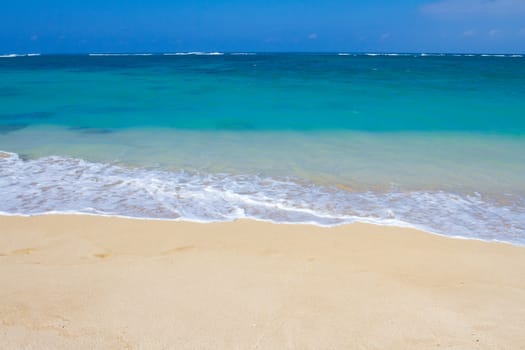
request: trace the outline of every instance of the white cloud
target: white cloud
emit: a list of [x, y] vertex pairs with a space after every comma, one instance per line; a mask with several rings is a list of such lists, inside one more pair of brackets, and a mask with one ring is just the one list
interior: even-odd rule
[[472, 37], [476, 35], [478, 33], [473, 29], [469, 29], [471, 30], [467, 30], [462, 33], [462, 36], [467, 37]]
[[316, 40], [318, 37], [317, 33], [310, 33], [312, 34], [308, 35], [308, 39], [311, 40]]
[[387, 32], [385, 33], [383, 33], [380, 38], [382, 40], [386, 40], [390, 38], [391, 37], [391, 33]]
[[35, 41], [38, 40], [39, 36], [38, 38], [38, 35], [32, 35], [30, 38], [31, 41]]
[[518, 33], [518, 35], [525, 37], [525, 28], [522, 28]]
[[525, 0], [441, 0], [439, 1], [425, 4], [420, 7], [421, 12], [431, 15], [449, 17], [474, 15], [497, 16], [516, 15], [525, 14]]

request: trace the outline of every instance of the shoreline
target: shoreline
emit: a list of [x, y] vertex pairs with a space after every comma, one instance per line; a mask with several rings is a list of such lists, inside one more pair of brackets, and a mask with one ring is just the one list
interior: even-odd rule
[[367, 225], [374, 226], [397, 229], [407, 229], [430, 235], [436, 236], [449, 239], [459, 240], [476, 241], [491, 244], [502, 244], [517, 247], [525, 248], [525, 244], [516, 243], [500, 240], [491, 240], [475, 237], [469, 237], [458, 235], [450, 235], [433, 231], [407, 223], [400, 222], [390, 224], [386, 223], [361, 221], [357, 220], [351, 223], [345, 223], [330, 225], [324, 225], [314, 222], [278, 222], [267, 219], [263, 219], [247, 217], [229, 220], [217, 221], [193, 220], [185, 218], [178, 218], [174, 219], [164, 218], [137, 217], [113, 214], [74, 212], [54, 212], [31, 214], [13, 214], [0, 211], [0, 219], [3, 217], [12, 217], [29, 218], [51, 216], [62, 217], [60, 216], [96, 217], [120, 219], [124, 220], [161, 222], [174, 223], [201, 224], [205, 225], [210, 224], [223, 224], [241, 222], [245, 221], [248, 222], [261, 223], [274, 225], [307, 226], [311, 226], [322, 229], [331, 229], [348, 226], [359, 225]]
[[5, 200], [0, 203], [0, 213], [14, 213], [36, 215], [45, 212], [68, 214], [74, 211], [88, 211], [92, 214], [139, 218], [158, 218], [212, 222], [233, 220], [240, 217], [273, 222], [298, 224], [307, 223], [327, 227], [356, 222], [409, 227], [447, 236], [506, 242], [524, 246], [523, 208], [525, 203], [522, 193], [508, 194], [504, 192], [493, 196], [488, 193], [437, 189], [433, 187], [407, 190], [393, 188], [353, 187], [333, 178], [332, 184], [307, 180], [309, 176], [284, 178], [278, 176], [220, 172], [197, 172], [156, 168], [128, 168], [118, 164], [90, 161], [62, 156], [27, 159], [15, 153], [0, 153], [5, 159], [5, 166], [0, 167], [0, 187], [5, 193]]
[[208, 224], [81, 215], [45, 215], [28, 217], [0, 216], [0, 275], [4, 281], [0, 294], [0, 335], [6, 348], [101, 349], [127, 348], [132, 349], [221, 349], [226, 348], [297, 349], [367, 348], [416, 349], [438, 347], [465, 349], [525, 348], [521, 325], [525, 315], [525, 248], [502, 243], [452, 239], [412, 229], [356, 223], [332, 228], [291, 224], [283, 225], [247, 220]]

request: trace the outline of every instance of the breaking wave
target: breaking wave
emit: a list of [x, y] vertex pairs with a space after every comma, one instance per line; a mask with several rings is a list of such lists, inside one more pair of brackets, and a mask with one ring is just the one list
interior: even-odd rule
[[27, 215], [62, 212], [209, 222], [249, 218], [280, 223], [305, 223], [328, 226], [357, 222], [413, 227], [451, 236], [502, 241], [517, 244], [525, 244], [525, 199], [511, 196], [503, 201], [490, 200], [479, 194], [466, 195], [440, 191], [355, 191], [335, 186], [322, 186], [295, 178], [272, 178], [254, 175], [215, 174], [194, 172], [125, 167], [120, 165], [89, 162], [85, 160], [55, 156], [26, 160], [14, 153], [0, 152], [0, 190], [2, 197], [0, 204], [0, 212], [12, 215]]

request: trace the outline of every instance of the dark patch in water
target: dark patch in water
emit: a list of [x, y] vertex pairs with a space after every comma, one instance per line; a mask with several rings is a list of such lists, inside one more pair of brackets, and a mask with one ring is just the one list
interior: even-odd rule
[[28, 127], [29, 124], [8, 124], [4, 125], [0, 124], [0, 134], [6, 134], [15, 131], [23, 129], [27, 127]]
[[16, 113], [0, 114], [0, 120], [15, 120], [26, 119], [24, 120], [31, 119], [47, 119], [53, 116], [55, 114], [51, 112], [47, 112], [41, 111], [40, 112], [18, 113]]
[[94, 128], [82, 126], [78, 127], [69, 127], [68, 130], [76, 131], [83, 134], [107, 134], [112, 133], [115, 131], [114, 130], [106, 128]]
[[28, 160], [32, 159], [28, 154], [20, 153], [18, 155], [19, 159], [21, 159], [23, 161], [30, 161]]
[[28, 81], [25, 83], [32, 85], [46, 85], [52, 83], [52, 81], [46, 80], [30, 80], [32, 81]]
[[149, 87], [149, 90], [155, 91], [159, 91], [168, 90], [169, 88], [168, 86], [162, 85], [153, 85]]
[[214, 92], [217, 90], [213, 87], [197, 87], [199, 88], [190, 89], [185, 92], [189, 95], [197, 95], [209, 94]]
[[22, 94], [20, 89], [9, 87], [0, 87], [0, 97], [14, 97], [21, 96]]

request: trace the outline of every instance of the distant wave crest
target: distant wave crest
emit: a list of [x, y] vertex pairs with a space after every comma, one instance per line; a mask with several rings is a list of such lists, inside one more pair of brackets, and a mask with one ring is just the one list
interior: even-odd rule
[[40, 56], [40, 54], [38, 53], [29, 53], [27, 54], [0, 54], [0, 58], [7, 58], [24, 57], [33, 57]]
[[150, 53], [91, 53], [87, 55], [90, 56], [94, 57], [101, 56], [110, 56], [108, 57], [115, 56], [151, 56], [154, 54]]
[[177, 52], [175, 53], [165, 53], [162, 55], [169, 56], [185, 56], [189, 55], [206, 56], [221, 56], [225, 54], [221, 52]]

